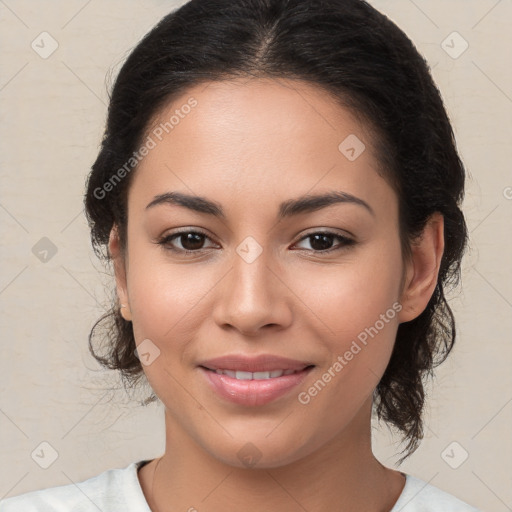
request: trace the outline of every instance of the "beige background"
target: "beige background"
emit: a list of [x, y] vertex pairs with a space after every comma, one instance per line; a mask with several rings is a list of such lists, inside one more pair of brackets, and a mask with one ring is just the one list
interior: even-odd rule
[[[0, 294], [2, 339], [0, 365], [0, 499], [36, 489], [82, 481], [105, 470], [164, 453], [163, 407], [159, 404], [141, 407], [122, 390], [109, 392], [108, 384], [117, 385], [115, 379], [103, 372], [88, 353], [87, 338], [90, 327], [106, 303], [111, 282], [89, 247], [89, 235], [82, 209], [83, 183], [97, 152], [106, 113], [107, 96], [105, 78], [110, 69], [115, 73], [131, 48], [164, 15], [182, 2], [155, 0], [69, 0], [65, 2], [25, 0], [0, 0], [1, 73], [0, 78], [0, 170], [2, 177], [0, 196], [1, 254]], [[484, 510], [500, 512], [512, 509], [512, 388], [511, 383], [512, 277], [512, 194], [511, 153], [512, 127], [511, 38], [512, 6], [509, 0], [372, 0], [372, 4], [396, 22], [405, 31], [429, 61], [453, 123], [461, 155], [470, 175], [464, 208], [471, 233], [471, 249], [464, 260], [463, 287], [452, 298], [460, 335], [450, 359], [438, 369], [436, 383], [430, 390], [426, 436], [420, 448], [401, 468]], [[374, 452], [385, 465], [393, 466], [397, 438], [375, 424]], [[30, 45], [43, 30], [49, 32], [60, 46], [45, 60]], [[30, 456], [45, 440], [58, 452], [58, 459], [44, 470]], [[447, 54], [441, 43], [455, 30], [470, 44], [457, 59]], [[43, 236], [51, 240], [58, 251], [42, 262], [32, 249]], [[448, 40], [456, 52], [463, 43], [452, 36]], [[450, 468], [463, 458], [465, 451], [470, 455], [457, 469]]]

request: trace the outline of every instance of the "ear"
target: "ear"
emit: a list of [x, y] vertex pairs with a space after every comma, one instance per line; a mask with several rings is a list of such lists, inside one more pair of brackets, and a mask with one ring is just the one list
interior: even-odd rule
[[442, 257], [444, 250], [444, 219], [441, 213], [437, 212], [430, 216], [420, 237], [412, 243], [411, 250], [412, 254], [410, 260], [406, 264], [406, 276], [400, 302], [403, 307], [398, 316], [400, 323], [410, 321], [418, 317], [425, 309], [436, 287]]
[[110, 232], [108, 247], [109, 254], [113, 262], [116, 284], [116, 289], [120, 304], [120, 312], [123, 318], [128, 321], [132, 320], [127, 289], [126, 270], [126, 260], [122, 250], [121, 251], [118, 229], [117, 225], [114, 224]]

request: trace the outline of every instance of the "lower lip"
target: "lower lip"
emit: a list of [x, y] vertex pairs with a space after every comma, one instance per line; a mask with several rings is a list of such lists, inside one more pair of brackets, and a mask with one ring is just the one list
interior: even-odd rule
[[284, 395], [301, 383], [313, 368], [312, 366], [299, 372], [274, 378], [257, 380], [256, 379], [246, 380], [239, 380], [223, 374], [218, 374], [214, 371], [200, 367], [200, 369], [205, 376], [212, 387], [220, 396], [236, 404], [248, 406], [257, 406], [264, 405], [271, 402]]

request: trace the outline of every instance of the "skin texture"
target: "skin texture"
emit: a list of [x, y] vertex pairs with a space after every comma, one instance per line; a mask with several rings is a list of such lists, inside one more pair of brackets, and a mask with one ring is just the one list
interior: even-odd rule
[[[239, 79], [227, 82], [210, 82], [193, 88], [162, 110], [151, 126], [157, 126], [192, 96], [198, 103], [140, 162], [128, 194], [127, 252], [121, 252], [115, 227], [112, 231], [109, 248], [114, 261], [118, 292], [124, 317], [132, 322], [137, 345], [147, 338], [159, 348], [160, 356], [143, 369], [152, 387], [165, 406], [166, 448], [154, 476], [156, 459], [139, 471], [139, 480], [152, 510], [262, 510], [262, 503], [274, 510], [297, 511], [343, 510], [390, 511], [404, 487], [404, 475], [385, 467], [371, 454], [371, 409], [373, 392], [389, 361], [399, 323], [416, 318], [424, 309], [435, 288], [443, 249], [443, 218], [434, 214], [419, 241], [412, 246], [412, 260], [402, 261], [398, 224], [398, 201], [395, 192], [378, 173], [370, 132], [349, 112], [313, 84], [281, 79]], [[239, 406], [226, 401], [210, 389], [198, 365], [201, 361], [226, 354], [265, 354], [281, 355], [316, 365], [303, 384], [266, 406]], [[297, 394], [310, 388], [365, 329], [371, 326], [397, 302], [403, 307], [308, 404], [299, 403]], [[340, 190], [368, 202], [374, 214], [358, 204], [342, 203], [277, 221], [279, 203], [306, 194], [314, 194]], [[167, 203], [145, 208], [156, 196], [173, 190], [214, 200], [225, 210], [225, 220]], [[346, 158], [337, 146], [354, 133], [367, 147], [353, 162]], [[186, 239], [177, 237], [165, 247], [155, 242], [179, 228], [204, 231], [207, 236], [188, 244]], [[250, 235], [262, 248], [261, 254], [249, 264], [235, 250]], [[236, 454], [249, 442], [257, 448], [260, 457], [255, 467], [247, 468]], [[327, 231], [356, 240], [351, 246], [333, 236], [321, 247], [305, 235]], [[172, 252], [168, 247], [197, 250], [192, 256]], [[323, 256], [318, 247], [339, 248]]]

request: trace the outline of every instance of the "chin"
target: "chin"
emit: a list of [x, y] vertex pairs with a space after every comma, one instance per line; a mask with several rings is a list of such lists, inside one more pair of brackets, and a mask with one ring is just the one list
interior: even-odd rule
[[309, 451], [301, 444], [297, 442], [291, 443], [290, 440], [291, 436], [287, 436], [283, 439], [276, 438], [272, 441], [264, 435], [260, 437], [250, 435], [245, 436], [245, 440], [241, 440], [230, 438], [224, 443], [216, 443], [212, 446], [204, 447], [213, 457], [224, 464], [234, 467], [249, 469], [266, 469], [282, 467], [295, 462], [299, 460], [314, 450], [313, 446]]

